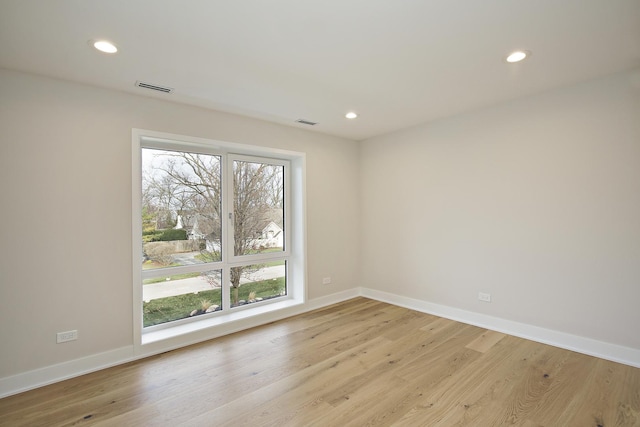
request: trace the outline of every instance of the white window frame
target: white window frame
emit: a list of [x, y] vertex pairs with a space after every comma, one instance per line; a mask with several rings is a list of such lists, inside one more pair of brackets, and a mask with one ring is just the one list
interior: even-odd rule
[[[132, 218], [134, 347], [136, 354], [152, 353], [193, 343], [208, 338], [232, 332], [249, 320], [267, 323], [273, 320], [276, 313], [304, 303], [306, 299], [305, 189], [305, 157], [303, 153], [251, 145], [240, 144], [138, 129], [132, 129]], [[222, 261], [195, 265], [171, 267], [172, 274], [209, 270], [222, 270], [223, 284], [230, 284], [230, 267], [259, 263], [267, 260], [282, 259], [286, 261], [286, 283], [287, 295], [267, 301], [230, 308], [229, 285], [222, 285], [222, 311], [143, 328], [142, 323], [142, 280], [147, 276], [153, 276], [154, 272], [142, 272], [141, 176], [142, 172], [141, 153], [142, 148], [152, 148], [179, 151], [185, 151], [222, 156], [221, 164], [223, 188], [222, 211], [231, 225], [222, 227]], [[228, 217], [234, 206], [228, 206], [228, 200], [233, 200], [233, 181], [225, 177], [232, 177], [233, 160], [260, 162], [284, 166], [285, 201], [284, 205], [285, 227], [285, 244], [283, 252], [238, 256], [234, 255], [232, 230], [233, 220]]]
[[[288, 229], [288, 221], [290, 214], [290, 161], [276, 158], [261, 157], [233, 154], [229, 154], [227, 158], [226, 171], [232, 171], [234, 161], [240, 161], [262, 163], [281, 166], [285, 166], [284, 183], [284, 214], [285, 226], [283, 230], [285, 234], [284, 247], [284, 251], [270, 254], [242, 255], [235, 255], [234, 250], [234, 219], [228, 218], [230, 224], [228, 228], [229, 232], [226, 237], [226, 253], [229, 254], [229, 263], [236, 265], [246, 265], [255, 263], [264, 260], [288, 258], [290, 254], [290, 242]], [[234, 186], [230, 179], [226, 179], [226, 191], [229, 196], [229, 200], [235, 197], [234, 190]], [[228, 212], [233, 212], [232, 207], [228, 207]]]

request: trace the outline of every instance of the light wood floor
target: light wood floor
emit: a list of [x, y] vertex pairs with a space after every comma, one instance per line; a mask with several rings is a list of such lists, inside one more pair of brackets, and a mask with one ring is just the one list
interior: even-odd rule
[[265, 426], [507, 426], [640, 426], [640, 369], [634, 368], [362, 298], [356, 299], [244, 332], [87, 375], [0, 400], [0, 425], [5, 426]]

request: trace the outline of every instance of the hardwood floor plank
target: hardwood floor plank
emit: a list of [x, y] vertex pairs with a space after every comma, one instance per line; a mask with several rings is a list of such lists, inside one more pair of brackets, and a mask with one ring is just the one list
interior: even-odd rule
[[572, 426], [640, 426], [640, 369], [631, 367], [363, 298], [355, 299], [242, 332], [54, 384], [0, 400], [0, 426], [146, 426], [388, 426], [492, 426], [513, 425], [529, 427]]
[[469, 425], [490, 425], [502, 425], [495, 422], [497, 404], [510, 396], [517, 381], [524, 373], [531, 360], [535, 357], [537, 348], [528, 347], [524, 341], [510, 336], [511, 340], [504, 339], [497, 343], [490, 352], [482, 354], [463, 347], [466, 351], [474, 353], [479, 356], [469, 363], [456, 370], [454, 374], [446, 377], [426, 388], [420, 402], [399, 421], [398, 425], [427, 425], [431, 426]]
[[[267, 425], [284, 421], [281, 418], [287, 418], [287, 414], [298, 412], [301, 407], [310, 408], [322, 401], [331, 410], [331, 406], [319, 397], [325, 390], [341, 387], [360, 373], [370, 372], [370, 365], [380, 359], [388, 349], [385, 338], [380, 337], [361, 344], [347, 352], [343, 352], [272, 383], [247, 395], [240, 396], [235, 400], [224, 406], [210, 410], [199, 419], [212, 418], [222, 425], [236, 423], [237, 414], [242, 412], [244, 421], [258, 423], [252, 425]], [[283, 407], [287, 408], [286, 414], [281, 411]], [[190, 424], [197, 425], [198, 420]]]
[[583, 380], [580, 392], [575, 396], [573, 404], [576, 410], [565, 413], [562, 419], [566, 421], [568, 425], [632, 426], [640, 427], [640, 377], [629, 367], [612, 362], [594, 358], [591, 362], [593, 367]]
[[488, 330], [483, 332], [481, 336], [467, 345], [466, 347], [477, 351], [483, 353], [487, 352], [494, 345], [507, 335], [499, 332]]

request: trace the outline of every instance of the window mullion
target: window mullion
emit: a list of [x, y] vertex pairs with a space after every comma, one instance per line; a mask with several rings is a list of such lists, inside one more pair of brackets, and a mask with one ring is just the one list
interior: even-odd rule
[[227, 191], [223, 201], [226, 202], [225, 215], [224, 219], [225, 223], [226, 236], [225, 240], [226, 246], [226, 263], [233, 262], [234, 254], [234, 201], [235, 195], [233, 181], [233, 161], [232, 156], [226, 154], [225, 158], [224, 185], [224, 189]]
[[229, 264], [233, 251], [233, 220], [230, 218], [233, 207], [233, 179], [231, 161], [228, 154], [223, 155], [221, 176], [222, 182], [222, 204], [221, 208], [223, 213], [221, 216], [222, 230], [222, 246], [223, 244], [222, 258], [223, 264], [221, 290], [223, 311], [228, 311], [230, 308], [229, 288], [230, 278], [230, 268]]
[[230, 281], [230, 268], [227, 264], [222, 270], [221, 297], [222, 295], [222, 307], [223, 311], [227, 311], [231, 308], [230, 303], [230, 296], [229, 298], [230, 289], [229, 285]]

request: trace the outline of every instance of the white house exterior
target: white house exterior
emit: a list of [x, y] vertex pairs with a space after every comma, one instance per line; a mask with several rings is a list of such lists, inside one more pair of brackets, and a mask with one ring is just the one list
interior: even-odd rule
[[273, 221], [269, 221], [266, 226], [262, 230], [260, 236], [252, 240], [251, 245], [254, 249], [267, 248], [283, 247], [284, 243], [284, 234], [282, 228]]

